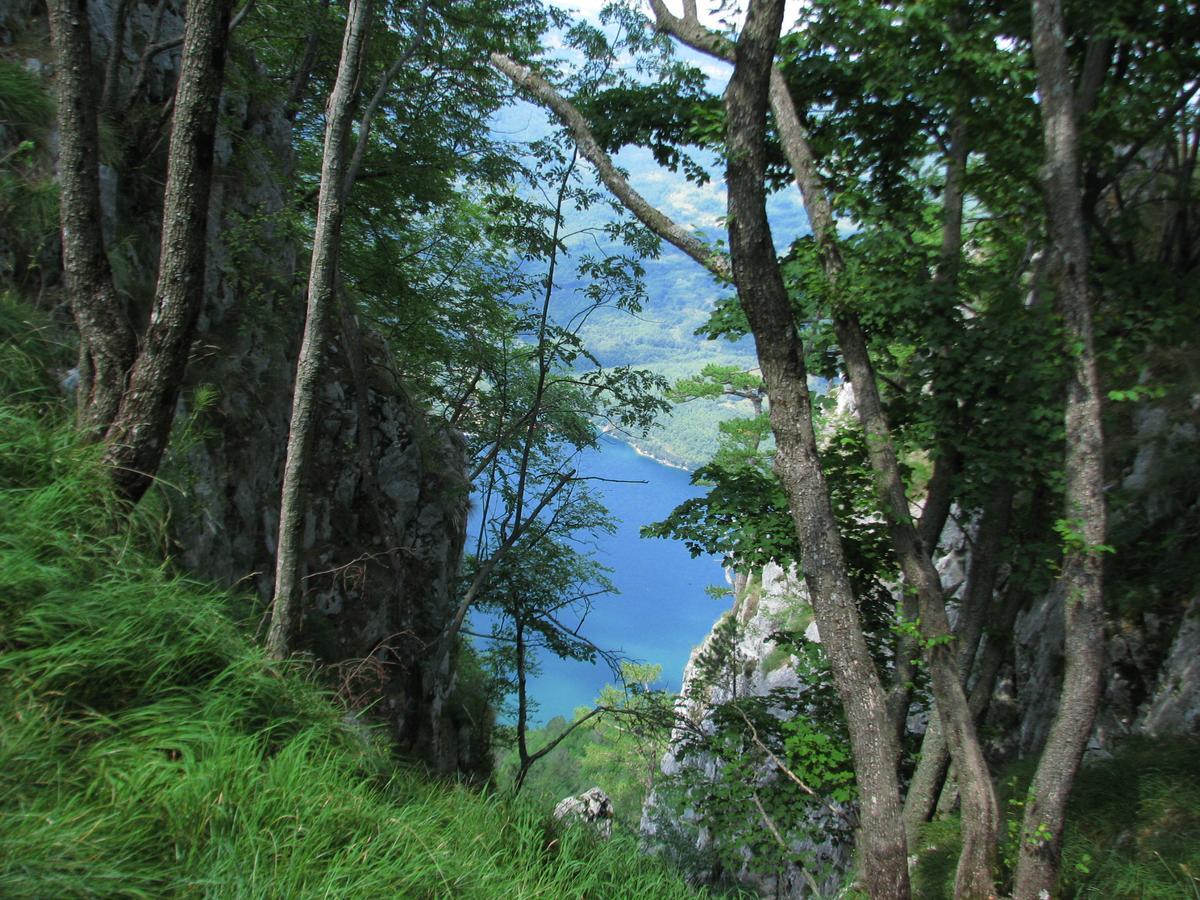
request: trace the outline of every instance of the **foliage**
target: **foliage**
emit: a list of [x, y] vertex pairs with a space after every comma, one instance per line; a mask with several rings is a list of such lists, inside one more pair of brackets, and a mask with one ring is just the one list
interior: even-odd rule
[[57, 186], [50, 174], [48, 160], [50, 145], [48, 137], [54, 116], [54, 104], [41, 78], [12, 61], [0, 57], [0, 271], [21, 282], [29, 280], [38, 272], [56, 230], [58, 210]]
[[[615, 821], [631, 834], [638, 831], [644, 802], [654, 786], [672, 724], [674, 698], [654, 686], [661, 676], [661, 666], [622, 662], [620, 684], [605, 685], [593, 706], [605, 711], [583, 722], [591, 710], [580, 707], [571, 722], [557, 715], [542, 728], [529, 732], [530, 750], [534, 753], [575, 725], [575, 729], [532, 769], [523, 792], [547, 809], [566, 797], [577, 795], [597, 785], [613, 800]], [[515, 778], [520, 763], [515, 752], [506, 754], [499, 768], [501, 783]]]
[[14, 61], [0, 58], [0, 120], [6, 124], [28, 127], [48, 128], [52, 123], [54, 112], [53, 101], [39, 77]]
[[[681, 539], [694, 556], [704, 553], [722, 556], [724, 564], [746, 572], [756, 571], [772, 560], [784, 566], [802, 559], [785, 494], [770, 466], [769, 444], [760, 452], [767, 426], [765, 416], [756, 421], [734, 420], [722, 423], [722, 449], [710, 464], [695, 471], [692, 482], [712, 485], [706, 495], [684, 502], [665, 520], [642, 529], [645, 536]], [[883, 584], [895, 570], [889, 538], [876, 513], [874, 485], [867, 460], [864, 439], [856, 428], [832, 421], [821, 458], [831, 486], [831, 498], [845, 541], [849, 569], [863, 610], [875, 628], [890, 619], [891, 596]]]

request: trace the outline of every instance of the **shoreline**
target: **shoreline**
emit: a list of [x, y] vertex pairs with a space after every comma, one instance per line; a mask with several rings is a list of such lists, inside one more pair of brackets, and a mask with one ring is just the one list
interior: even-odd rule
[[690, 473], [694, 470], [686, 465], [659, 457], [653, 453], [642, 448], [632, 441], [618, 436], [611, 430], [602, 430], [603, 436], [611, 440], [625, 445], [641, 456], [666, 467]]

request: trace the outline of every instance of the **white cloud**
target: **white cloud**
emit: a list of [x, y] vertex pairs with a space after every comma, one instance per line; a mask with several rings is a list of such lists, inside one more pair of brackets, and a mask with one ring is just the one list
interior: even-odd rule
[[698, 185], [688, 182], [678, 183], [664, 198], [665, 211], [684, 226], [710, 227], [726, 213], [726, 192], [723, 184], [712, 181], [705, 185]]

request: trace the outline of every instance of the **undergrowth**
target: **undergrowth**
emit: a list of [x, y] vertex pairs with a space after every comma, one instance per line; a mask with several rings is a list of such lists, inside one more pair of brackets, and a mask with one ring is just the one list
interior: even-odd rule
[[[1079, 773], [1068, 810], [1063, 852], [1061, 895], [1068, 898], [1200, 898], [1200, 771], [1195, 763], [1200, 756], [1200, 737], [1164, 738], [1129, 738], [1110, 759], [1087, 762]], [[926, 898], [951, 897], [960, 842], [957, 817], [929, 823], [922, 831], [918, 865], [914, 872], [914, 895]], [[1019, 802], [1032, 776], [1033, 762], [1017, 765], [1002, 781], [1007, 818], [1019, 826], [1021, 811]], [[1010, 863], [1016, 857], [1016, 828], [1009, 829], [1012, 835], [1003, 855]]]
[[[441, 781], [398, 763], [319, 688], [299, 664], [270, 663], [237, 622], [245, 612], [233, 596], [174, 573], [157, 552], [152, 515], [117, 528], [94, 448], [79, 446], [66, 424], [55, 424], [56, 385], [31, 376], [0, 405], [0, 894], [6, 897], [155, 897], [189, 895], [228, 897], [693, 897], [676, 873], [640, 854], [629, 836], [601, 843], [581, 827], [558, 831], [533, 807]], [[0, 316], [1, 338], [29, 353], [33, 338], [12, 333], [21, 316]], [[9, 368], [5, 388], [22, 378]]]

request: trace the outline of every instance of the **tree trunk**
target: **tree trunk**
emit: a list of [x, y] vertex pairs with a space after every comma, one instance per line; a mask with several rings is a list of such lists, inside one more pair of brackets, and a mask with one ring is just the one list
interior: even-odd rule
[[[1007, 531], [1013, 492], [1010, 482], [1003, 482], [996, 490], [982, 513], [974, 545], [970, 571], [960, 611], [959, 623], [955, 630], [959, 646], [959, 667], [965, 688], [974, 663], [978, 646], [986, 623], [1001, 561], [1001, 543]], [[930, 722], [921, 746], [920, 759], [905, 800], [904, 813], [906, 831], [910, 846], [915, 846], [917, 829], [933, 815], [949, 763], [948, 749], [939, 717], [933, 717]], [[998, 633], [1003, 623], [994, 620], [991, 643], [1007, 641], [1007, 635]], [[967, 700], [977, 725], [979, 714], [974, 708], [974, 692]], [[1011, 620], [1006, 629], [1011, 630]]]
[[515, 663], [517, 680], [518, 708], [516, 731], [519, 766], [519, 770], [515, 785], [515, 792], [520, 792], [531, 765], [527, 739], [528, 708], [527, 689], [526, 654], [527, 650], [524, 640], [524, 621], [516, 617], [515, 624]]
[[[963, 788], [963, 845], [956, 876], [956, 897], [988, 897], [994, 893], [994, 872], [1000, 819], [994, 790], [963, 690], [952, 644], [943, 641], [951, 635], [939, 578], [930, 555], [913, 522], [865, 339], [856, 314], [837, 308], [833, 312], [834, 327], [855, 394], [857, 414], [862, 425], [882, 507], [904, 575], [905, 589], [916, 593], [934, 696]], [[828, 280], [835, 286], [843, 271], [831, 205], [816, 170], [813, 154], [782, 73], [771, 69], [771, 102], [784, 148], [801, 191]]]
[[117, 413], [106, 435], [105, 462], [112, 467], [114, 483], [123, 499], [135, 504], [152, 482], [165, 451], [204, 293], [207, 221], [215, 139], [232, 0], [190, 0], [188, 7], [169, 147], [158, 277], [150, 318]]
[[920, 612], [920, 628], [936, 706], [951, 756], [956, 766], [963, 801], [962, 824], [963, 844], [955, 881], [955, 897], [992, 897], [999, 825], [998, 807], [990, 775], [967, 704], [939, 577], [928, 550], [920, 539], [910, 515], [906, 495], [861, 329], [854, 317], [835, 317], [834, 322], [851, 380], [883, 509], [904, 577], [904, 590], [915, 590]]
[[337, 256], [346, 191], [345, 172], [353, 103], [358, 87], [366, 38], [371, 18], [372, 0], [351, 0], [337, 76], [327, 106], [327, 119], [309, 283], [306, 323], [298, 363], [282, 490], [273, 608], [266, 649], [271, 656], [280, 660], [290, 654], [302, 615], [300, 575], [300, 548], [304, 508], [303, 479], [310, 460], [317, 401], [316, 395], [337, 281]]
[[1057, 260], [1057, 298], [1064, 325], [1064, 337], [1075, 364], [1066, 399], [1065, 522], [1068, 537], [1061, 579], [1066, 627], [1064, 680], [1058, 710], [1036, 771], [1026, 806], [1015, 884], [1016, 898], [1035, 898], [1043, 892], [1053, 896], [1057, 888], [1066, 804], [1092, 727], [1101, 693], [1104, 627], [1101, 548], [1106, 535], [1106, 512], [1103, 494], [1103, 438], [1100, 419], [1101, 405], [1092, 329], [1088, 250], [1081, 203], [1074, 92], [1067, 61], [1061, 0], [1032, 0], [1033, 46], [1037, 69], [1045, 151], [1043, 179], [1051, 248]]
[[[857, 410], [866, 435], [869, 454], [894, 545], [909, 589], [916, 591], [922, 626], [922, 637], [928, 642], [927, 659], [940, 714], [945, 721], [950, 746], [964, 776], [963, 849], [956, 878], [958, 896], [991, 896], [999, 820], [993, 785], [968, 710], [951, 646], [939, 642], [950, 635], [940, 583], [928, 552], [912, 521], [864, 337], [856, 315], [844, 309], [834, 309], [834, 324], [855, 394]], [[814, 154], [782, 73], [772, 65], [768, 71], [770, 103], [783, 149], [801, 193], [826, 276], [834, 286], [843, 270], [832, 208], [817, 168]], [[685, 3], [685, 16], [681, 19], [671, 15], [660, 0], [650, 0], [658, 25], [701, 52], [729, 60], [729, 42], [700, 25], [693, 4]], [[899, 703], [893, 703], [893, 722]]]
[[[945, 186], [942, 199], [942, 239], [938, 265], [931, 283], [936, 315], [941, 313], [946, 299], [952, 300], [957, 290], [963, 235], [964, 186], [968, 151], [965, 121], [961, 114], [954, 116], [949, 129], [949, 151], [945, 169]], [[917, 527], [917, 534], [930, 554], [934, 554], [953, 501], [953, 485], [961, 461], [953, 441], [943, 429], [937, 440], [937, 454]], [[895, 651], [895, 679], [889, 695], [889, 710], [898, 741], [902, 741], [906, 731], [920, 649], [907, 630], [897, 635]], [[906, 620], [911, 621], [920, 614], [915, 597], [906, 591], [901, 598], [901, 610]], [[942, 395], [944, 387], [935, 376], [931, 387], [935, 395]], [[948, 348], [940, 347], [937, 352], [944, 354]]]
[[777, 445], [775, 468], [788, 495], [802, 551], [801, 564], [813, 598], [814, 612], [848, 719], [860, 797], [862, 827], [857, 841], [865, 888], [872, 897], [907, 897], [909, 886], [895, 765], [896, 747], [888, 726], [884, 692], [866, 645], [816, 445], [802, 350], [775, 254], [766, 212], [764, 183], [767, 94], [783, 11], [781, 0], [752, 0], [736, 53], [735, 70], [726, 95], [728, 138], [729, 235], [735, 282], [755, 338], [758, 357], [770, 399], [770, 415]]
[[98, 128], [88, 13], [85, 0], [51, 0], [48, 5], [51, 42], [57, 64], [56, 74], [61, 236], [66, 291], [80, 334], [80, 381], [78, 391], [78, 423], [92, 438], [101, 438], [116, 415], [137, 347], [134, 335], [114, 286], [110, 264], [103, 246], [99, 187]]

